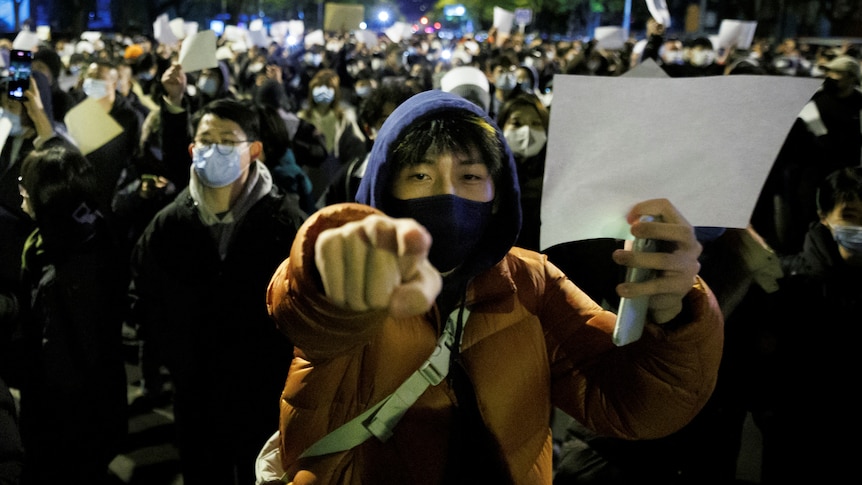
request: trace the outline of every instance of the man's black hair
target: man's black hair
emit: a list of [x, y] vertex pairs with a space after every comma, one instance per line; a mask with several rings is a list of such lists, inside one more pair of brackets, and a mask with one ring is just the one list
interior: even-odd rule
[[226, 98], [211, 101], [195, 112], [192, 123], [195, 133], [203, 116], [210, 114], [222, 119], [232, 121], [236, 123], [242, 128], [248, 141], [260, 140], [260, 123], [257, 109], [253, 109], [249, 102]]
[[49, 69], [55, 82], [59, 79], [63, 66], [62, 61], [58, 53], [49, 47], [41, 46], [33, 55], [33, 61], [42, 61]]
[[846, 167], [835, 171], [827, 176], [817, 189], [816, 200], [818, 212], [822, 215], [830, 213], [838, 204], [858, 200], [862, 200], [862, 167]]
[[473, 147], [478, 151], [482, 162], [486, 164], [495, 182], [499, 182], [499, 177], [503, 169], [504, 149], [496, 135], [495, 127], [476, 114], [463, 110], [447, 110], [445, 111], [434, 111], [416, 120], [402, 132], [390, 148], [388, 158], [394, 162], [395, 169], [392, 173], [397, 173], [401, 167], [421, 164], [426, 161], [426, 153], [430, 151], [468, 154]]
[[359, 108], [358, 115], [360, 123], [370, 125], [375, 125], [378, 120], [383, 116], [383, 111], [384, 107], [387, 102], [394, 102], [396, 107], [418, 92], [415, 88], [402, 82], [392, 82], [390, 83], [383, 83], [378, 87], [372, 90], [366, 99], [362, 101]]

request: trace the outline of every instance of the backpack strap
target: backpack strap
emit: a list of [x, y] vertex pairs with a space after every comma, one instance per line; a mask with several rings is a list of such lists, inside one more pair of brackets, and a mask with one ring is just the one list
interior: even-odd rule
[[355, 418], [324, 436], [303, 452], [300, 458], [311, 457], [348, 450], [362, 443], [373, 436], [383, 442], [387, 441], [392, 435], [395, 427], [408, 409], [413, 405], [429, 386], [437, 385], [448, 375], [451, 351], [455, 342], [459, 317], [465, 322], [469, 316], [469, 311], [465, 306], [452, 312], [434, 350], [427, 360], [391, 394]]

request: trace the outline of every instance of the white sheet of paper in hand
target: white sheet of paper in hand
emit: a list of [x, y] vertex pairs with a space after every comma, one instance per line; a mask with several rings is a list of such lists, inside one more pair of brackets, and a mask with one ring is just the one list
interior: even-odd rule
[[493, 27], [497, 28], [499, 34], [508, 36], [512, 32], [512, 28], [514, 23], [514, 12], [505, 9], [501, 7], [495, 6], [493, 10]]
[[76, 143], [81, 152], [86, 155], [96, 150], [123, 132], [122, 128], [102, 107], [97, 100], [86, 98], [68, 111], [64, 119], [69, 134]]
[[691, 78], [654, 78], [557, 75], [554, 79], [554, 99], [551, 114], [543, 189], [541, 249], [572, 241], [604, 237], [631, 239], [625, 215], [635, 203], [652, 198], [668, 198], [694, 226], [746, 227], [763, 184], [793, 122], [823, 80], [774, 76], [722, 76]]
[[161, 14], [153, 23], [153, 30], [155, 39], [160, 43], [171, 46], [176, 45], [179, 41], [172, 31], [169, 18], [167, 14]]
[[183, 41], [179, 55], [178, 60], [184, 72], [192, 72], [217, 67], [218, 63], [216, 55], [216, 36], [214, 30], [204, 30], [190, 36]]
[[718, 40], [715, 44], [716, 49], [727, 49], [732, 47], [739, 50], [746, 50], [750, 49], [756, 31], [757, 21], [747, 21], [726, 19], [721, 22], [718, 34]]

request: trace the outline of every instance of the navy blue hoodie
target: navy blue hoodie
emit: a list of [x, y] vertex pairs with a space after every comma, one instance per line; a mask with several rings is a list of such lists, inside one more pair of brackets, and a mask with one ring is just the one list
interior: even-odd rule
[[390, 151], [407, 127], [417, 121], [434, 115], [446, 120], [450, 111], [468, 111], [480, 116], [495, 128], [497, 137], [504, 149], [501, 175], [495, 180], [496, 209], [479, 246], [479, 253], [464, 264], [460, 273], [473, 276], [493, 266], [503, 258], [515, 243], [521, 224], [520, 192], [517, 177], [517, 172], [513, 155], [506, 142], [502, 131], [492, 119], [480, 107], [460, 96], [438, 90], [432, 90], [416, 94], [396, 108], [381, 127], [370, 154], [367, 168], [356, 195], [356, 201], [379, 209], [386, 213], [390, 212], [386, 206], [394, 175], [392, 163], [388, 163]]

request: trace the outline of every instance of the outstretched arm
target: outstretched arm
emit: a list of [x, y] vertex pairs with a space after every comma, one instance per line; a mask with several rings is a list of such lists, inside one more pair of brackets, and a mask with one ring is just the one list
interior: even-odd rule
[[442, 283], [441, 276], [427, 259], [432, 237], [422, 226], [412, 219], [395, 219], [382, 215], [375, 214], [367, 217], [321, 233], [315, 244], [315, 262], [323, 284], [326, 296], [336, 305], [354, 311], [388, 309], [390, 315], [396, 318], [407, 317], [427, 312], [440, 292]]

